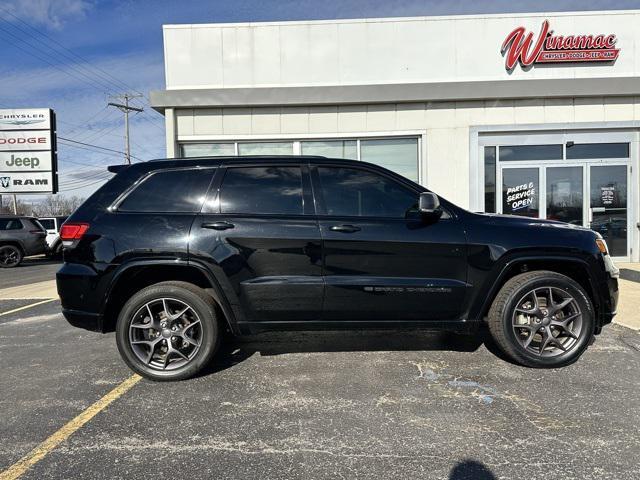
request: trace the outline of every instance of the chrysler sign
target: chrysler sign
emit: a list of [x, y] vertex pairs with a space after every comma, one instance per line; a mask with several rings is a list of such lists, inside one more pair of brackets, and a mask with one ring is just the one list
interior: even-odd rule
[[51, 129], [51, 113], [49, 109], [30, 109], [28, 110], [0, 110], [0, 130], [15, 130], [38, 129], [47, 130]]
[[55, 114], [49, 109], [17, 109], [13, 110], [0, 110], [0, 195], [7, 194], [57, 193], [57, 164], [55, 126]]
[[533, 32], [527, 32], [525, 28], [521, 26], [515, 29], [507, 36], [502, 45], [501, 52], [505, 57], [505, 66], [508, 71], [512, 71], [518, 63], [524, 68], [537, 64], [581, 62], [614, 62], [618, 57], [620, 49], [616, 48], [617, 39], [615, 34], [601, 34], [557, 35], [550, 28], [549, 20], [545, 20], [536, 38]]

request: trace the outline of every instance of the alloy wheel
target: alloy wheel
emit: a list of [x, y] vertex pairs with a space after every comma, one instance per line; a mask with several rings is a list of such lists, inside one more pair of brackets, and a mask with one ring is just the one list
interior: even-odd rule
[[555, 287], [540, 287], [532, 290], [523, 295], [517, 303], [512, 316], [512, 326], [515, 336], [521, 347], [530, 353], [543, 357], [554, 357], [565, 353], [573, 349], [578, 343], [583, 327], [583, 315], [575, 298], [566, 291]]
[[15, 247], [7, 245], [8, 246], [0, 246], [0, 264], [7, 267], [14, 266], [18, 264], [20, 260], [20, 253]]
[[201, 320], [194, 309], [184, 301], [173, 298], [159, 298], [146, 303], [134, 313], [129, 328], [129, 344], [136, 357], [145, 365], [153, 369], [166, 371], [178, 369], [189, 363], [197, 354], [202, 343], [203, 333]]

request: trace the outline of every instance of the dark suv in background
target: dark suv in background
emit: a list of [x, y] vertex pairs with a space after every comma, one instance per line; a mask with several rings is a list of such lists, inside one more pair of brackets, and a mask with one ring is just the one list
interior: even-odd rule
[[22, 261], [25, 256], [37, 255], [45, 253], [46, 247], [45, 236], [46, 238], [46, 231], [42, 225], [34, 217], [28, 217], [0, 215], [0, 268], [10, 268], [18, 266]]
[[162, 160], [109, 169], [118, 174], [88, 199], [61, 228], [65, 263], [56, 276], [64, 315], [72, 325], [102, 332], [116, 331], [117, 346], [125, 362], [143, 377], [159, 380], [190, 378], [210, 361], [220, 342], [222, 328], [239, 335], [269, 330], [393, 328], [432, 328], [471, 333], [486, 323], [498, 346], [515, 361], [530, 367], [560, 367], [574, 362], [615, 314], [617, 298], [617, 271], [598, 232], [553, 221], [473, 213], [458, 207], [393, 172], [365, 162], [298, 156]]

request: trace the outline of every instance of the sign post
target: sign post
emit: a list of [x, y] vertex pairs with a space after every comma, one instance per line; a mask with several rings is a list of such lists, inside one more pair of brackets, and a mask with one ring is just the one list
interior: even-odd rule
[[13, 195], [14, 213], [17, 213], [17, 201], [16, 194], [34, 194], [57, 193], [58, 189], [57, 168], [56, 124], [54, 110], [46, 109], [18, 109], [0, 110], [0, 195], [7, 194]]

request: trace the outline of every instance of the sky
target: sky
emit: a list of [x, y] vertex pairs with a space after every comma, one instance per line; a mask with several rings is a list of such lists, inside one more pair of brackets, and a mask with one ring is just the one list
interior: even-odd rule
[[[95, 147], [119, 151], [124, 149], [122, 112], [106, 105], [114, 95], [126, 92], [142, 94], [134, 103], [145, 110], [131, 118], [131, 150], [136, 162], [165, 156], [164, 116], [149, 107], [148, 96], [150, 91], [164, 88], [162, 24], [300, 20], [520, 12], [543, 12], [626, 9], [640, 8], [640, 0], [466, 0], [186, 0], [0, 0], [0, 108], [53, 108], [57, 113], [59, 139], [59, 163], [60, 190], [63, 195], [87, 197], [109, 177], [105, 166], [123, 162], [122, 154]], [[39, 197], [26, 197], [26, 201], [37, 201]], [[94, 145], [89, 147], [68, 140]]]

